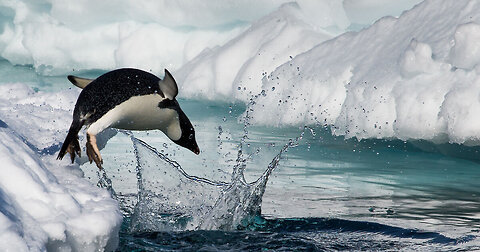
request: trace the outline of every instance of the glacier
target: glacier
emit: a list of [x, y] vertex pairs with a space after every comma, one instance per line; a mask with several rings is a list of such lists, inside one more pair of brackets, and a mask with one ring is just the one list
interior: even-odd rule
[[[281, 127], [293, 125], [318, 124], [330, 127], [333, 134], [361, 140], [368, 138], [410, 140], [414, 139], [474, 146], [480, 145], [480, 121], [476, 117], [480, 109], [480, 23], [479, 2], [474, 0], [378, 1], [357, 0], [315, 1], [232, 1], [192, 3], [188, 1], [78, 1], [74, 3], [53, 0], [31, 1], [6, 0], [0, 3], [0, 57], [13, 67], [26, 66], [35, 80], [39, 75], [48, 82], [72, 73], [108, 70], [121, 67], [135, 67], [160, 74], [166, 67], [174, 73], [180, 86], [182, 98], [245, 102], [258, 95], [249, 121], [253, 124]], [[12, 79], [8, 70], [0, 81], [0, 162], [0, 240], [10, 240], [0, 245], [0, 250], [31, 251], [71, 251], [116, 250], [122, 217], [118, 204], [106, 190], [97, 187], [86, 180], [80, 166], [85, 159], [73, 164], [55, 160], [55, 151], [66, 133], [79, 90], [63, 88], [55, 92], [39, 91]]]

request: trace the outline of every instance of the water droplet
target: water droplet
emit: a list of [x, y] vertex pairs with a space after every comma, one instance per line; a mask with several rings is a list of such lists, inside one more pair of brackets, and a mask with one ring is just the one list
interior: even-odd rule
[[271, 90], [274, 91], [275, 89], [275, 87], [272, 87]]

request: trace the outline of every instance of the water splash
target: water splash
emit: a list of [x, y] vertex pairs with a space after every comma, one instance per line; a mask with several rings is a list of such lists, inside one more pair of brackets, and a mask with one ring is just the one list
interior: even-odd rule
[[236, 163], [233, 168], [231, 182], [215, 181], [204, 178], [189, 175], [179, 164], [143, 141], [128, 133], [133, 143], [137, 166], [138, 194], [138, 201], [131, 219], [131, 231], [137, 232], [154, 231], [214, 230], [230, 230], [255, 228], [265, 222], [261, 217], [261, 209], [262, 199], [268, 179], [274, 169], [278, 166], [282, 156], [289, 148], [296, 147], [306, 132], [314, 131], [306, 126], [299, 137], [288, 141], [270, 163], [262, 175], [255, 181], [251, 183], [246, 182], [244, 176], [247, 160], [252, 156], [243, 154], [243, 147], [248, 136], [248, 112], [244, 122], [244, 134], [239, 144]]
[[97, 175], [98, 179], [97, 185], [98, 187], [106, 189], [115, 200], [116, 198], [116, 193], [115, 193], [111, 179], [108, 177], [106, 172], [105, 169], [102, 169], [97, 171]]
[[[288, 141], [270, 163], [262, 175], [254, 182], [248, 183], [243, 175], [247, 165], [247, 161], [260, 152], [260, 149], [251, 154], [244, 153], [245, 144], [248, 138], [248, 129], [250, 125], [250, 116], [257, 99], [266, 95], [265, 90], [262, 93], [251, 97], [241, 118], [243, 123], [243, 134], [237, 147], [237, 155], [230, 181], [215, 181], [187, 174], [179, 164], [143, 141], [137, 138], [130, 132], [123, 132], [129, 135], [134, 147], [137, 166], [138, 201], [131, 219], [131, 231], [172, 231], [195, 230], [230, 230], [255, 228], [265, 222], [261, 217], [261, 210], [262, 198], [270, 175], [279, 164], [282, 156], [289, 148], [296, 147], [306, 132], [316, 135], [312, 128], [305, 127], [299, 136]], [[220, 148], [222, 144], [221, 137], [223, 130], [220, 125], [218, 139]]]

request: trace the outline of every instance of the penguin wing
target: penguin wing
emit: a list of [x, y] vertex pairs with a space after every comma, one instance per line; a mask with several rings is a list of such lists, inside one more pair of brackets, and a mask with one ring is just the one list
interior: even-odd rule
[[84, 88], [94, 80], [92, 79], [83, 78], [71, 75], [70, 75], [67, 77], [70, 82], [76, 86], [82, 89]]
[[175, 99], [178, 93], [178, 87], [173, 77], [167, 69], [165, 69], [165, 76], [163, 80], [159, 81], [159, 86], [161, 91], [162, 91], [166, 98], [167, 98], [171, 100]]

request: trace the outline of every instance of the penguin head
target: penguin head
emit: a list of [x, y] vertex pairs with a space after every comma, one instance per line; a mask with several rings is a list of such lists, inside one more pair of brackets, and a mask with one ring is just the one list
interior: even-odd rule
[[180, 124], [181, 134], [180, 138], [177, 140], [171, 140], [174, 142], [179, 145], [188, 149], [198, 155], [200, 152], [199, 148], [196, 141], [195, 135], [195, 131], [193, 126], [186, 115], [185, 115], [181, 109], [177, 110], [177, 111], [179, 115], [179, 120]]
[[[193, 152], [198, 155], [200, 151], [195, 138], [195, 131], [189, 119], [181, 109], [178, 102], [175, 98], [178, 93], [178, 88], [176, 83], [172, 75], [165, 68], [165, 75], [164, 79], [159, 82], [159, 87], [165, 98], [158, 106], [161, 108], [169, 108], [175, 110], [177, 113], [176, 122], [177, 127], [172, 127], [172, 133], [167, 128], [166, 134], [173, 142], [192, 151]], [[180, 137], [178, 137], [178, 125], [180, 129]]]

